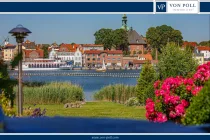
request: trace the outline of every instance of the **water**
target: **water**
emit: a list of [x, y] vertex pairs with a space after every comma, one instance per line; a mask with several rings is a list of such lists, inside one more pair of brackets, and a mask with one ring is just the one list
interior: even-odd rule
[[[23, 76], [23, 81], [32, 81], [47, 82], [51, 82], [55, 81], [60, 82], [70, 82], [74, 84], [80, 85], [83, 88], [86, 100], [89, 101], [93, 100], [93, 95], [96, 91], [101, 89], [103, 87], [108, 85], [119, 84], [132, 85], [136, 85], [137, 81], [137, 78], [132, 78], [112, 77], [99, 77], [79, 76]], [[76, 70], [72, 71], [66, 70], [68, 71], [62, 70], [55, 70], [51, 71], [24, 71], [24, 73], [51, 73], [49, 72], [58, 73], [66, 72], [79, 73], [94, 73], [97, 71], [93, 70]], [[110, 74], [119, 73], [133, 75], [138, 75], [140, 72], [140, 70], [109, 70], [105, 72], [108, 73], [112, 73]], [[16, 71], [12, 71], [9, 73], [18, 72]]]

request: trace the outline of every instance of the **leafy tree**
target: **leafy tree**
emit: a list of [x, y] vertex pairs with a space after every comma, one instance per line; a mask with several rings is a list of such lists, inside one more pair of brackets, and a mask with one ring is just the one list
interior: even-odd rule
[[77, 43], [72, 42], [71, 45], [75, 45]]
[[136, 51], [133, 51], [134, 56], [136, 53]]
[[186, 116], [182, 119], [183, 124], [188, 125], [198, 125], [210, 123], [210, 81], [208, 81], [204, 86], [203, 88], [198, 95], [193, 97], [189, 107], [186, 112]]
[[146, 99], [149, 98], [153, 98], [154, 96], [154, 90], [153, 85], [155, 81], [157, 76], [156, 77], [156, 73], [154, 68], [148, 61], [147, 63], [143, 65], [142, 72], [141, 70], [140, 76], [138, 80], [136, 90], [138, 99], [141, 104], [145, 104]]
[[104, 45], [104, 49], [111, 49], [111, 48], [113, 45], [113, 40], [112, 36], [113, 34], [113, 30], [111, 29], [107, 29], [103, 28], [95, 32], [94, 37], [95, 35], [95, 44], [102, 44]]
[[44, 52], [44, 58], [48, 58], [49, 57], [49, 53], [48, 49], [50, 45], [45, 44], [45, 46], [44, 44], [42, 48]]
[[146, 36], [148, 44], [150, 44], [153, 48], [154, 49], [156, 50], [156, 60], [157, 58], [157, 51], [161, 52], [161, 48], [165, 46], [169, 42], [174, 42], [178, 44], [180, 45], [178, 46], [181, 46], [183, 42], [183, 40], [182, 33], [178, 30], [173, 29], [171, 26], [163, 25], [162, 26], [152, 27], [149, 28], [146, 33]]
[[[15, 94], [13, 92], [13, 85], [14, 87], [17, 83], [17, 81], [15, 80], [11, 80], [8, 73], [7, 69], [7, 65], [5, 64], [4, 64], [3, 60], [0, 60], [0, 95], [2, 99], [3, 97], [2, 98], [3, 94], [5, 98], [8, 99], [11, 104], [10, 108], [11, 107], [12, 108], [14, 104]], [[13, 64], [15, 64], [14, 62]]]
[[210, 40], [208, 41], [203, 41], [198, 44], [201, 46], [209, 46], [210, 48]]
[[189, 52], [190, 51], [186, 49], [182, 50], [174, 43], [169, 43], [162, 49], [162, 53], [160, 55], [159, 61], [157, 66], [161, 79], [164, 79], [168, 77], [174, 77], [179, 75], [185, 77], [190, 73], [196, 72], [195, 71], [197, 66], [198, 66], [197, 61], [193, 58], [193, 54]]
[[142, 53], [141, 49], [138, 53], [138, 54], [142, 54]]
[[116, 47], [116, 49], [119, 49], [125, 51], [123, 50], [128, 51], [128, 47], [129, 43], [128, 42], [128, 35], [126, 30], [121, 29], [118, 29], [114, 30], [112, 37], [113, 41], [113, 43]]
[[144, 54], [147, 54], [148, 52], [149, 51], [144, 51]]
[[128, 36], [127, 31], [126, 31], [122, 29], [117, 29], [115, 30], [102, 28], [102, 29], [99, 30], [95, 32], [94, 37], [95, 35], [95, 44], [102, 44], [104, 45], [104, 49], [110, 49], [114, 48], [116, 49], [120, 49], [124, 51], [125, 49], [127, 52], [128, 48]]

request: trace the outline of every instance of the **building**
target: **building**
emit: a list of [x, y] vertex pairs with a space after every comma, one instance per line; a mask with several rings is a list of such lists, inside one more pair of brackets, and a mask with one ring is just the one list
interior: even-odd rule
[[84, 66], [82, 64], [83, 61], [82, 60], [82, 53], [79, 48], [80, 47], [78, 47], [74, 55], [74, 65], [80, 67]]
[[10, 61], [14, 58], [18, 51], [16, 45], [11, 44], [7, 44], [3, 49], [3, 60], [6, 61]]
[[103, 51], [104, 50], [104, 46], [103, 45], [91, 44], [84, 44], [82, 45], [82, 49], [83, 51], [92, 50], [98, 50]]
[[153, 56], [149, 53], [145, 54], [139, 54], [137, 59], [133, 61], [133, 65], [136, 67], [140, 67], [141, 66], [147, 62], [152, 63], [151, 61], [153, 60], [152, 57]]
[[51, 60], [55, 60], [57, 57], [57, 53], [53, 47], [49, 53], [49, 59]]
[[105, 65], [108, 67], [115, 67], [120, 66], [120, 67], [122, 66], [123, 56], [123, 52], [120, 50], [107, 50], [103, 51], [99, 50], [87, 50], [84, 52], [85, 56], [85, 66], [88, 67], [101, 67], [104, 59], [105, 63]]
[[184, 43], [183, 41], [183, 47], [189, 46], [196, 47], [197, 47], [197, 42], [189, 42], [185, 41]]
[[38, 45], [37, 47], [34, 40], [34, 42], [32, 42], [28, 40], [26, 40], [23, 44], [23, 46], [27, 49], [33, 49], [33, 50], [37, 49]]
[[64, 62], [69, 61], [74, 61], [74, 53], [75, 55], [76, 48], [74, 48], [74, 46], [70, 44], [63, 44], [65, 43], [61, 44], [57, 53], [56, 52], [57, 56], [55, 56], [63, 62], [66, 61]]
[[26, 49], [24, 50], [25, 58], [24, 56], [24, 61], [29, 62], [31, 62], [35, 60], [36, 59], [43, 59], [44, 57], [44, 51], [40, 49], [36, 50], [28, 49], [30, 50]]
[[210, 47], [203, 46], [199, 46], [198, 48], [197, 46], [197, 53], [201, 53], [204, 54], [204, 59], [209, 59], [210, 57]]
[[147, 44], [145, 40], [146, 40], [143, 36], [138, 33], [136, 33], [138, 32], [131, 27], [130, 29], [127, 25], [127, 16], [124, 14], [122, 18], [122, 25], [121, 29], [124, 29], [128, 31], [128, 41], [129, 45], [128, 48], [131, 53], [130, 55], [138, 54], [141, 53], [142, 50], [147, 47]]

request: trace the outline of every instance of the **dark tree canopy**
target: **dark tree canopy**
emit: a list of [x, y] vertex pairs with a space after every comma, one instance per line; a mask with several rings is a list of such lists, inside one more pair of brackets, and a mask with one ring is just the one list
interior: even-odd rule
[[147, 42], [154, 48], [156, 48], [160, 51], [163, 46], [167, 46], [165, 45], [169, 42], [173, 42], [180, 46], [182, 45], [183, 41], [182, 33], [178, 30], [173, 29], [171, 26], [163, 25], [162, 26], [152, 27], [149, 28], [146, 33]]
[[210, 40], [208, 41], [203, 41], [198, 44], [201, 46], [209, 46], [210, 48]]
[[44, 44], [42, 48], [44, 52], [44, 58], [48, 58], [49, 54], [48, 49], [50, 45], [45, 44], [45, 46]]
[[95, 35], [95, 44], [102, 44], [104, 45], [104, 49], [110, 49], [114, 47], [116, 49], [126, 50], [128, 46], [128, 40], [127, 31], [126, 31], [122, 29], [117, 29], [115, 30], [102, 28], [102, 29], [99, 30], [95, 32], [94, 37]]

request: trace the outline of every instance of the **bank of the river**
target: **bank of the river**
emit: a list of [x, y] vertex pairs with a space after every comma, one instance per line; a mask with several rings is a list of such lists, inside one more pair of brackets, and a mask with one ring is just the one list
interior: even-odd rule
[[[88, 102], [80, 108], [64, 108], [64, 105], [37, 105], [36, 104], [36, 108], [39, 107], [43, 110], [44, 109], [48, 110], [46, 112], [46, 116], [67, 116], [86, 117], [105, 118], [118, 118], [137, 119], [145, 119], [145, 107], [128, 107], [122, 104], [120, 104], [109, 102]], [[26, 105], [24, 107], [28, 107], [31, 105]], [[31, 107], [34, 108], [35, 108], [35, 107]]]
[[[73, 84], [75, 84], [81, 86], [83, 89], [86, 101], [93, 101], [93, 94], [97, 91], [106, 86], [116, 84], [132, 85], [136, 85], [137, 81], [136, 75], [139, 75], [140, 71], [141, 70], [109, 70], [104, 73], [100, 73], [98, 74], [110, 75], [114, 75], [112, 76], [73, 76], [59, 75], [62, 73], [79, 73], [83, 74], [90, 73], [94, 73], [97, 71], [93, 70], [81, 70], [75, 71], [77, 70], [72, 71], [68, 70], [59, 70], [57, 71], [24, 71], [24, 72], [26, 75], [23, 76], [23, 80], [26, 81], [32, 82], [36, 81], [43, 82], [70, 82]], [[44, 75], [38, 75], [40, 76], [34, 75], [27, 75], [27, 72], [28, 73], [41, 73]], [[47, 73], [58, 73], [58, 75], [51, 76], [50, 74], [48, 77]], [[134, 76], [134, 79], [133, 77], [127, 78], [129, 77], [123, 77], [123, 75], [127, 75]], [[122, 75], [122, 77], [115, 77], [116, 73], [118, 75]], [[11, 74], [15, 71], [10, 71], [10, 75]]]

